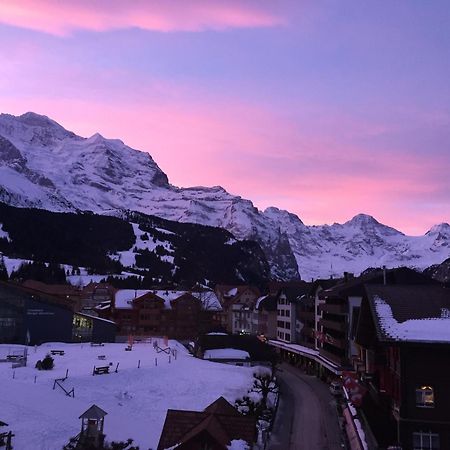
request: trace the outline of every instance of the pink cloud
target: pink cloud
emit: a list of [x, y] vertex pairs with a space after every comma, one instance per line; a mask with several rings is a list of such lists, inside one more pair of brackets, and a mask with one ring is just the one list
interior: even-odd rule
[[0, 22], [6, 24], [62, 36], [69, 35], [78, 30], [86, 30], [99, 32], [113, 29], [136, 28], [153, 31], [164, 32], [182, 31], [195, 32], [206, 30], [222, 30], [230, 28], [269, 27], [283, 24], [285, 20], [265, 4], [253, 1], [236, 1], [230, 0], [222, 1], [200, 0], [135, 0], [131, 1], [113, 0], [102, 1], [78, 0], [74, 2], [53, 0], [2, 0], [0, 4]]
[[17, 44], [8, 58], [8, 48], [0, 49], [0, 55], [6, 62], [0, 82], [0, 98], [3, 112], [19, 114], [29, 110], [48, 115], [66, 127], [84, 136], [89, 136], [98, 131], [107, 137], [119, 138], [132, 147], [149, 152], [175, 185], [183, 186], [220, 184], [233, 193], [252, 200], [259, 207], [277, 206], [294, 212], [308, 224], [342, 222], [361, 212], [371, 214], [381, 221], [409, 233], [422, 234], [436, 222], [448, 221], [450, 187], [446, 171], [449, 163], [449, 154], [430, 157], [387, 144], [376, 151], [364, 148], [365, 138], [388, 132], [395, 124], [376, 122], [336, 111], [316, 103], [298, 106], [295, 112], [249, 103], [239, 98], [217, 93], [211, 94], [207, 87], [176, 83], [133, 73], [133, 84], [129, 84], [129, 73], [120, 69], [107, 70], [92, 68], [86, 72], [81, 66], [65, 65], [54, 71], [54, 63], [49, 55], [29, 44]]

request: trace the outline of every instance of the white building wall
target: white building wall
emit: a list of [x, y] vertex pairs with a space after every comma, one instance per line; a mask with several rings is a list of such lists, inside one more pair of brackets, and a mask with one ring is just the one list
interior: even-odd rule
[[284, 293], [281, 293], [278, 299], [277, 306], [277, 339], [286, 342], [290, 343], [295, 341], [295, 305], [289, 302], [286, 297]]

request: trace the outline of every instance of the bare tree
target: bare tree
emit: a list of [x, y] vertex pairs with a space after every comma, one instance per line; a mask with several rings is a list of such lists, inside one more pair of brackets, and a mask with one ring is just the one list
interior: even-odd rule
[[258, 373], [253, 373], [253, 385], [250, 391], [251, 392], [259, 393], [261, 396], [261, 405], [263, 410], [267, 409], [267, 402], [269, 394], [272, 393], [277, 394], [279, 390], [275, 377], [270, 373], [266, 372], [262, 372]]

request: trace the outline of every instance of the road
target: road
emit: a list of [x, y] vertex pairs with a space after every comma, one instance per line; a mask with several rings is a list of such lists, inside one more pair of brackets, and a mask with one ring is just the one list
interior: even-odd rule
[[335, 399], [331, 396], [327, 385], [313, 376], [306, 375], [300, 370], [285, 363], [280, 366], [281, 370], [278, 374], [281, 395], [279, 407], [268, 450], [342, 450], [341, 441], [341, 433], [337, 416]]

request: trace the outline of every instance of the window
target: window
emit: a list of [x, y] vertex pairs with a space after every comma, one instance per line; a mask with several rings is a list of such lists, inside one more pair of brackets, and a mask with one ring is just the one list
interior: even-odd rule
[[290, 317], [290, 310], [286, 310], [286, 317]]
[[285, 314], [285, 310], [281, 310], [281, 316], [283, 316], [284, 318]]
[[416, 405], [417, 407], [426, 408], [432, 408], [435, 406], [434, 397], [434, 391], [432, 387], [428, 386], [422, 386], [416, 389]]
[[286, 341], [290, 341], [290, 334], [288, 333], [285, 334], [285, 339]]
[[440, 450], [439, 436], [438, 434], [429, 432], [425, 432], [419, 431], [421, 432], [413, 432], [413, 450]]

